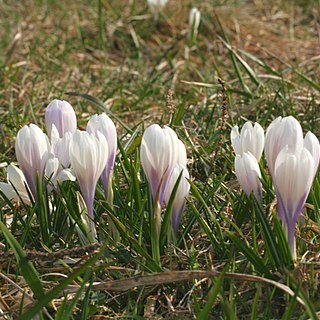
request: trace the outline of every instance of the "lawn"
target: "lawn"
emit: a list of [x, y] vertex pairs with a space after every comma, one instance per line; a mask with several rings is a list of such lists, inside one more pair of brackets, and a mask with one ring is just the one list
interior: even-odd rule
[[[319, 319], [320, 312], [320, 174], [318, 169], [309, 195], [296, 227], [296, 257], [292, 257], [278, 214], [279, 207], [269, 167], [264, 154], [259, 163], [261, 172], [262, 202], [244, 193], [236, 177], [234, 164], [235, 156], [230, 137], [232, 128], [237, 124], [241, 129], [246, 121], [258, 122], [266, 131], [271, 122], [278, 117], [293, 116], [300, 122], [304, 136], [309, 130], [320, 139], [320, 5], [318, 1], [170, 0], [158, 15], [153, 14], [144, 0], [108, 0], [86, 1], [27, 0], [23, 1], [0, 1], [0, 181], [6, 182], [8, 164], [17, 162], [15, 142], [18, 131], [33, 122], [46, 132], [45, 109], [53, 99], [67, 100], [76, 111], [78, 128], [84, 131], [91, 116], [104, 112], [114, 121], [117, 131], [117, 148], [112, 183], [112, 195], [106, 196], [100, 181], [97, 186], [94, 201], [95, 237], [90, 234], [87, 209], [78, 181], [65, 181], [52, 190], [49, 180], [37, 181], [37, 198], [29, 204], [24, 201], [11, 201], [0, 191], [0, 319], [312, 319]], [[156, 204], [140, 157], [144, 131], [152, 124], [166, 125], [173, 129], [186, 148], [190, 191], [177, 233], [170, 225], [175, 193], [159, 214], [159, 240], [155, 234]], [[202, 15], [197, 36], [190, 37], [189, 10], [196, 6]]]

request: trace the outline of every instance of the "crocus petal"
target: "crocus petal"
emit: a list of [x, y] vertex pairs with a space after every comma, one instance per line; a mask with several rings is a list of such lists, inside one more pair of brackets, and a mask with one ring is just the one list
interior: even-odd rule
[[106, 139], [108, 144], [108, 159], [107, 164], [102, 173], [101, 178], [105, 194], [107, 198], [109, 185], [109, 178], [112, 173], [114, 166], [117, 148], [117, 135], [116, 128], [112, 120], [104, 113], [101, 114], [97, 116], [97, 114], [91, 117], [87, 125], [86, 131], [90, 133], [96, 134], [98, 131], [102, 133]]
[[187, 162], [187, 155], [186, 148], [184, 144], [181, 140], [177, 139], [176, 139], [178, 151], [178, 156], [177, 163], [182, 164], [186, 166]]
[[316, 175], [319, 164], [320, 156], [320, 146], [319, 141], [315, 135], [311, 132], [309, 131], [306, 135], [304, 139], [304, 146], [311, 154], [314, 160], [314, 176]]
[[51, 148], [47, 137], [40, 128], [33, 124], [30, 124], [30, 126], [25, 126], [21, 129], [19, 131], [16, 138], [15, 147], [17, 159], [32, 193], [34, 197], [36, 197], [37, 183], [37, 175], [39, 174], [41, 180], [42, 180], [46, 163], [50, 153]]
[[[53, 153], [55, 157], [57, 157], [61, 165], [65, 168], [69, 167], [70, 163], [70, 155], [69, 151], [70, 147], [70, 142], [72, 138], [72, 133], [70, 132], [66, 132], [63, 137], [64, 138], [55, 137], [53, 140], [53, 136], [51, 136], [52, 146], [52, 153]], [[52, 134], [54, 131], [54, 129], [52, 129]], [[55, 127], [53, 124], [53, 128]]]
[[187, 197], [189, 193], [190, 189], [190, 185], [187, 179], [189, 179], [189, 173], [185, 165], [181, 164], [176, 164], [169, 178], [164, 194], [164, 203], [168, 204], [174, 187], [182, 170], [182, 175], [177, 191], [174, 201], [173, 206], [171, 218], [171, 224], [175, 232], [177, 232], [182, 216], [184, 209]]
[[243, 153], [240, 141], [240, 137], [239, 128], [237, 125], [233, 127], [231, 131], [231, 143], [235, 153], [236, 154], [242, 155]]
[[243, 156], [237, 155], [235, 159], [235, 169], [236, 175], [241, 187], [248, 196], [253, 192], [257, 200], [261, 202], [262, 200], [262, 186], [259, 178], [261, 178], [261, 174], [259, 166], [257, 160], [251, 153], [248, 152], [243, 154]]
[[0, 189], [6, 196], [9, 200], [12, 200], [18, 202], [22, 199], [24, 203], [28, 204], [32, 203], [31, 202], [28, 192], [26, 188], [27, 183], [22, 171], [20, 169], [13, 165], [9, 165], [7, 169], [7, 178], [9, 183], [0, 183]]
[[66, 101], [59, 100], [55, 99], [50, 102], [46, 109], [45, 114], [45, 119], [46, 123], [47, 131], [51, 138], [52, 125], [56, 125], [55, 126], [59, 133], [59, 137], [62, 138], [66, 132], [74, 133], [76, 129], [77, 125], [76, 115], [71, 105]]
[[284, 118], [280, 117], [276, 118], [269, 126], [266, 133], [265, 144], [265, 153], [268, 165], [272, 178], [274, 173], [274, 168], [276, 159], [280, 151], [287, 145], [289, 149], [292, 149], [292, 151], [300, 150], [303, 146], [303, 134], [301, 126], [299, 122], [293, 117], [289, 116]]
[[73, 170], [66, 168], [68, 169], [64, 169], [59, 172], [55, 180], [57, 182], [62, 183], [64, 181], [75, 181], [76, 179], [76, 177], [73, 171]]
[[99, 132], [95, 135], [89, 133], [85, 131], [77, 130], [73, 135], [70, 145], [70, 156], [71, 164], [80, 186], [81, 192], [85, 201], [91, 221], [91, 231], [94, 235], [93, 209], [94, 197], [96, 185], [100, 176], [108, 161], [108, 145], [104, 136]]
[[148, 180], [153, 198], [155, 200], [157, 196], [161, 207], [163, 200], [164, 192], [170, 175], [180, 156], [183, 162], [185, 161], [185, 155], [176, 133], [170, 128], [166, 126], [162, 129], [159, 125], [154, 124], [146, 129], [143, 135], [141, 143], [140, 152], [141, 164]]
[[275, 186], [279, 205], [280, 213], [279, 217], [282, 219], [285, 230], [286, 229], [288, 237], [288, 241], [293, 257], [295, 257], [295, 243], [294, 239], [295, 227], [297, 220], [303, 209], [306, 200], [311, 188], [314, 175], [314, 168], [315, 162], [311, 153], [305, 148], [293, 150], [287, 144], [279, 153], [276, 159], [274, 170], [274, 175], [273, 179]]
[[11, 185], [7, 183], [0, 182], [0, 189], [8, 199], [8, 200], [16, 202], [19, 202], [20, 199], [19, 196], [12, 186], [13, 185]]

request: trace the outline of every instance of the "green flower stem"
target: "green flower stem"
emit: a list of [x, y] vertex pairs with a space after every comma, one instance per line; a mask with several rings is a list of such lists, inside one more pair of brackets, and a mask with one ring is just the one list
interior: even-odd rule
[[[108, 219], [109, 231], [111, 236], [115, 242], [119, 242], [120, 240], [120, 234], [117, 228], [112, 219], [108, 216], [107, 221]], [[106, 196], [107, 201], [110, 206], [113, 210], [114, 207], [113, 204], [114, 194], [112, 186], [112, 181], [113, 175], [114, 174], [110, 173], [108, 181], [108, 192]]]
[[153, 209], [153, 214], [151, 224], [151, 232], [152, 252], [152, 256], [157, 265], [161, 266], [160, 261], [160, 241], [161, 221], [161, 208], [158, 197], [154, 202]]

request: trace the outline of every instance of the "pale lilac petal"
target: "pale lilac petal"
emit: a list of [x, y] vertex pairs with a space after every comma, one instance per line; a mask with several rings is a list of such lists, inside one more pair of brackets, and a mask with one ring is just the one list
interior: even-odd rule
[[235, 159], [235, 169], [236, 175], [241, 187], [248, 196], [253, 192], [256, 198], [260, 203], [262, 200], [262, 186], [259, 178], [261, 178], [261, 174], [259, 166], [257, 160], [251, 153], [248, 152], [243, 154], [243, 156], [237, 155]]
[[98, 115], [97, 114], [91, 117], [87, 125], [86, 131], [90, 133], [96, 134], [98, 131], [102, 133], [106, 139], [108, 144], [108, 159], [107, 164], [102, 173], [101, 178], [103, 185], [104, 191], [107, 198], [109, 193], [108, 187], [109, 189], [109, 178], [112, 174], [114, 167], [115, 160], [117, 148], [117, 135], [116, 128], [112, 120], [104, 113]]
[[190, 179], [189, 173], [185, 165], [181, 164], [177, 164], [173, 170], [169, 178], [164, 194], [164, 203], [168, 204], [174, 187], [182, 170], [182, 175], [177, 191], [173, 204], [171, 219], [171, 224], [175, 232], [177, 232], [185, 206], [186, 200], [190, 190], [190, 185], [187, 179]]
[[108, 161], [108, 146], [107, 141], [103, 135], [98, 131], [96, 135], [83, 131], [77, 130], [73, 135], [70, 145], [70, 155], [71, 165], [78, 180], [83, 197], [87, 206], [89, 217], [91, 220], [91, 233], [94, 234], [93, 207], [95, 190], [98, 180]]
[[56, 99], [51, 101], [47, 107], [45, 113], [45, 119], [48, 133], [51, 137], [52, 131], [52, 126], [54, 125], [59, 133], [59, 137], [62, 138], [66, 132], [74, 133], [76, 129], [77, 125], [76, 115], [71, 105], [66, 101]]
[[316, 175], [319, 164], [320, 156], [320, 146], [319, 141], [315, 135], [311, 132], [309, 131], [306, 135], [304, 139], [304, 146], [311, 154], [314, 160], [314, 176]]
[[34, 197], [36, 197], [37, 189], [37, 175], [39, 175], [42, 182], [45, 167], [47, 160], [49, 156], [51, 147], [47, 137], [40, 128], [33, 124], [30, 124], [30, 126], [25, 126], [21, 129], [19, 131], [16, 138], [15, 147], [17, 159], [32, 193]]

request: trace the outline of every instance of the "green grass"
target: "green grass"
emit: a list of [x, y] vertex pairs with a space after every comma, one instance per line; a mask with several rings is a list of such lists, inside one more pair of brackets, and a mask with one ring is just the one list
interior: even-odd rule
[[[114, 209], [109, 206], [99, 185], [96, 193], [95, 210], [99, 242], [96, 247], [89, 246], [85, 225], [80, 218], [79, 187], [77, 183], [66, 182], [52, 197], [53, 211], [49, 210], [48, 197], [45, 193], [34, 206], [16, 205], [0, 199], [0, 315], [7, 319], [29, 319], [37, 313], [44, 319], [88, 319], [94, 314], [123, 319], [310, 319], [316, 319], [320, 312], [319, 267], [320, 176], [319, 171], [310, 194], [304, 220], [297, 230], [298, 262], [292, 262], [281, 227], [275, 212], [275, 197], [264, 159], [261, 163], [263, 171], [264, 201], [262, 207], [242, 194], [233, 171], [234, 156], [229, 137], [232, 126], [237, 124], [241, 127], [246, 120], [258, 121], [264, 128], [277, 116], [293, 115], [299, 120], [305, 133], [310, 130], [320, 137], [318, 38], [316, 34], [316, 10], [309, 4], [272, 1], [263, 3], [247, 1], [191, 1], [201, 11], [202, 17], [198, 38], [192, 47], [188, 49], [187, 22], [191, 2], [171, 0], [158, 21], [154, 21], [144, 1], [70, 1], [66, 4], [59, 1], [33, 1], [21, 3], [0, 2], [0, 162], [15, 162], [14, 141], [18, 129], [32, 121], [44, 129], [44, 109], [53, 98], [68, 100], [76, 110], [79, 128], [84, 129], [90, 115], [106, 111], [117, 125], [119, 144], [114, 175]], [[152, 259], [150, 226], [152, 217], [152, 203], [147, 183], [140, 164], [139, 147], [143, 131], [150, 123], [169, 124], [187, 147], [191, 180], [191, 191], [181, 225], [175, 238], [167, 241], [165, 231], [161, 233], [161, 266]], [[110, 236], [106, 217], [111, 218], [122, 236], [117, 243]], [[173, 90], [175, 106], [168, 106], [167, 96], [169, 89]], [[0, 169], [1, 182], [6, 179], [5, 169]], [[224, 87], [219, 83], [218, 78], [223, 79]]]

